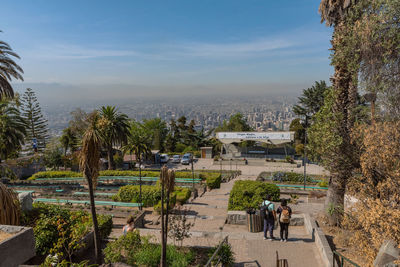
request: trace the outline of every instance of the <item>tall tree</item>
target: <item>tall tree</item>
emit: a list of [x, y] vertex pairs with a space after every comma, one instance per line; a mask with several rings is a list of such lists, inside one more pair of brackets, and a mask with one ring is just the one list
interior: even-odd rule
[[10, 83], [12, 80], [12, 78], [23, 81], [23, 76], [22, 78], [23, 71], [21, 67], [14, 62], [13, 58], [20, 58], [12, 49], [9, 44], [5, 42], [0, 40], [0, 100], [5, 97], [13, 97], [14, 93], [13, 89]]
[[128, 119], [127, 115], [121, 113], [117, 111], [116, 107], [110, 106], [103, 106], [100, 110], [100, 116], [102, 117], [104, 125], [102, 127], [102, 142], [104, 147], [107, 151], [108, 161], [108, 169], [110, 170], [115, 169], [115, 165], [113, 155], [113, 145], [122, 145], [126, 143], [127, 137], [129, 133], [129, 126]]
[[331, 224], [338, 224], [342, 219], [342, 213], [344, 205], [344, 197], [347, 181], [350, 177], [355, 167], [355, 150], [351, 140], [351, 133], [354, 122], [354, 116], [353, 112], [356, 104], [357, 96], [357, 85], [359, 62], [359, 50], [355, 49], [355, 42], [357, 42], [353, 35], [351, 28], [354, 24], [354, 14], [351, 13], [353, 5], [358, 1], [339, 0], [335, 1], [331, 0], [322, 0], [320, 4], [319, 11], [321, 15], [321, 21], [334, 28], [333, 34], [331, 42], [332, 46], [332, 62], [335, 72], [331, 79], [332, 85], [335, 91], [332, 107], [334, 128], [332, 135], [338, 136], [339, 142], [330, 148], [330, 153], [333, 157], [333, 159], [328, 167], [331, 173], [326, 201], [326, 206], [327, 214]]
[[66, 157], [68, 149], [72, 152], [76, 151], [77, 147], [78, 140], [75, 134], [71, 128], [69, 127], [68, 127], [64, 129], [63, 132], [62, 136], [60, 138], [60, 142], [64, 149], [64, 154]]
[[21, 149], [24, 143], [26, 131], [25, 130], [24, 121], [20, 114], [19, 110], [15, 106], [10, 100], [2, 100], [0, 103], [0, 163], [2, 159], [6, 159], [12, 154]]
[[105, 119], [100, 117], [98, 113], [94, 111], [91, 115], [89, 119], [89, 126], [86, 131], [83, 137], [82, 144], [82, 149], [80, 153], [80, 167], [88, 183], [90, 201], [91, 213], [94, 229], [94, 236], [95, 256], [97, 265], [102, 263], [100, 235], [98, 224], [94, 196], [94, 189], [97, 184], [97, 179], [99, 174], [100, 164], [100, 158], [102, 135], [102, 131], [101, 127], [109, 122], [104, 121]]
[[306, 116], [311, 117], [320, 110], [324, 103], [324, 96], [325, 92], [328, 88], [325, 81], [316, 81], [314, 85], [308, 89], [304, 89], [302, 95], [298, 99], [298, 103], [293, 108], [294, 113], [299, 116]]
[[25, 123], [26, 133], [26, 137], [27, 143], [33, 143], [29, 150], [34, 151], [32, 152], [42, 151], [46, 145], [46, 140], [49, 138], [48, 133], [47, 120], [43, 116], [40, 105], [34, 92], [31, 88], [27, 88], [21, 99], [21, 114], [24, 119]]
[[247, 121], [241, 113], [236, 113], [230, 117], [229, 121], [224, 121], [223, 124], [215, 129], [215, 132], [220, 132], [227, 131], [225, 132], [240, 131], [250, 131], [253, 129], [248, 125]]
[[123, 146], [122, 149], [125, 153], [132, 153], [136, 155], [136, 160], [139, 164], [139, 188], [140, 186], [139, 195], [139, 201], [142, 202], [142, 189], [141, 170], [143, 155], [147, 155], [147, 154], [151, 153], [152, 137], [151, 133], [143, 125], [136, 121], [132, 121], [130, 125], [129, 132], [127, 139], [126, 145]]
[[168, 132], [167, 126], [165, 122], [159, 118], [155, 118], [151, 119], [146, 119], [143, 121], [143, 125], [152, 135], [152, 149], [164, 151], [165, 142]]

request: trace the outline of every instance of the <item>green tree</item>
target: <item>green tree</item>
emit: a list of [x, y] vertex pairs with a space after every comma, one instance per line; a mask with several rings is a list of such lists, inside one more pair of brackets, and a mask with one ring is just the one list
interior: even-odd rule
[[60, 138], [60, 142], [64, 149], [64, 154], [66, 157], [68, 149], [72, 152], [76, 151], [77, 149], [78, 139], [73, 131], [70, 127], [64, 128], [62, 136]]
[[58, 138], [53, 138], [55, 139], [50, 140], [44, 150], [44, 163], [46, 167], [57, 170], [64, 164], [62, 156], [63, 156], [62, 147], [61, 148]]
[[244, 131], [251, 131], [252, 129], [248, 124], [246, 120], [242, 114], [240, 113], [236, 113], [230, 117], [229, 121], [224, 121], [223, 124], [215, 129], [215, 132], [234, 132], [239, 131], [237, 132]]
[[165, 122], [159, 118], [154, 118], [152, 119], [146, 119], [143, 121], [143, 125], [148, 131], [152, 133], [152, 149], [164, 151], [165, 142], [168, 132], [167, 126]]
[[308, 89], [304, 89], [302, 95], [298, 99], [298, 104], [293, 107], [293, 110], [296, 115], [304, 117], [307, 116], [310, 118], [316, 113], [320, 110], [324, 103], [324, 98], [325, 92], [329, 87], [327, 86], [325, 81], [316, 81], [314, 85]]
[[103, 127], [108, 126], [109, 122], [106, 118], [99, 116], [98, 112], [93, 112], [89, 118], [89, 126], [84, 134], [82, 142], [82, 148], [80, 154], [80, 167], [88, 183], [91, 213], [94, 230], [94, 241], [96, 264], [102, 264], [101, 247], [101, 238], [97, 218], [94, 196], [94, 190], [97, 184], [97, 179], [99, 174], [100, 164], [100, 157], [102, 137], [104, 132]]
[[15, 106], [11, 100], [1, 100], [0, 103], [0, 161], [8, 158], [12, 154], [21, 149], [24, 143], [26, 131], [24, 121], [20, 114], [19, 110]]
[[305, 131], [304, 127], [299, 118], [297, 118], [293, 120], [290, 125], [289, 128], [290, 131], [294, 131], [295, 133], [295, 139], [296, 143], [303, 143], [304, 145], [305, 135]]
[[109, 170], [115, 169], [115, 165], [113, 157], [113, 145], [122, 145], [126, 143], [127, 137], [129, 133], [129, 126], [128, 119], [127, 115], [118, 112], [116, 107], [110, 106], [103, 106], [100, 110], [100, 115], [102, 119], [103, 124], [101, 129], [102, 131], [102, 143], [104, 147], [107, 151], [108, 167]]
[[152, 136], [148, 129], [144, 127], [140, 122], [132, 121], [130, 125], [129, 132], [126, 144], [122, 148], [123, 152], [126, 153], [135, 154], [137, 160], [139, 164], [139, 197], [141, 203], [142, 201], [142, 187], [141, 172], [141, 168], [143, 156], [151, 153], [152, 140]]
[[14, 93], [13, 89], [11, 85], [12, 78], [23, 81], [23, 76], [22, 78], [23, 71], [21, 67], [14, 62], [13, 58], [20, 58], [12, 49], [9, 44], [5, 42], [0, 40], [0, 100], [6, 97], [10, 97], [10, 98], [14, 97]]
[[332, 131], [328, 134], [332, 137], [337, 137], [333, 143], [329, 146], [329, 154], [333, 157], [328, 167], [331, 173], [326, 201], [326, 209], [333, 212], [326, 213], [332, 225], [342, 220], [342, 214], [346, 184], [355, 167], [355, 149], [351, 141], [351, 133], [354, 123], [354, 109], [356, 105], [357, 97], [357, 90], [359, 63], [359, 56], [358, 41], [354, 36], [352, 29], [358, 15], [353, 13], [355, 2], [344, 0], [335, 1], [327, 0], [322, 0], [320, 4], [319, 11], [321, 14], [322, 23], [325, 21], [328, 26], [333, 26], [333, 33], [331, 42], [332, 46], [332, 64], [334, 67], [334, 74], [331, 79], [333, 88], [335, 91], [332, 106], [332, 114], [334, 119], [331, 123]]
[[72, 117], [70, 121], [69, 122], [68, 126], [76, 137], [80, 140], [83, 138], [84, 133], [88, 127], [88, 118], [89, 114], [84, 111], [80, 108], [78, 108], [70, 112], [71, 117]]
[[46, 145], [46, 141], [49, 137], [48, 133], [47, 120], [43, 116], [40, 105], [34, 92], [31, 88], [27, 88], [21, 99], [21, 115], [24, 119], [26, 131], [26, 137], [27, 143], [34, 143], [35, 139], [37, 147], [29, 147], [29, 150], [34, 150], [31, 152], [42, 151]]

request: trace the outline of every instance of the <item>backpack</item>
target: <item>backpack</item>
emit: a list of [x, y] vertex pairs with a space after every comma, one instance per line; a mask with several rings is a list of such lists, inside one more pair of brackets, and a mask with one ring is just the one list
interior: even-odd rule
[[281, 207], [282, 211], [281, 210], [280, 222], [283, 223], [289, 223], [290, 221], [290, 215], [289, 208], [286, 207], [286, 208]]
[[272, 204], [271, 201], [268, 205], [263, 204], [266, 203], [264, 201], [262, 206], [261, 205], [260, 211], [261, 217], [264, 219], [269, 219], [273, 218], [273, 213], [267, 208]]

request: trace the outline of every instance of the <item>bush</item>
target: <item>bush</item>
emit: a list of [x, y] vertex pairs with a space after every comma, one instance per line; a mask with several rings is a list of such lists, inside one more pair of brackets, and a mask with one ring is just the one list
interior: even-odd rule
[[[122, 262], [134, 266], [152, 266], [156, 267], [159, 266], [161, 255], [161, 246], [157, 244], [153, 244], [149, 242], [148, 238], [144, 237], [141, 238], [138, 230], [133, 232], [129, 232], [125, 235], [120, 237], [116, 241], [108, 243], [106, 248], [104, 249], [105, 263], [111, 263]], [[193, 251], [181, 251], [176, 247], [168, 244], [167, 249], [167, 265], [170, 266], [180, 267], [187, 266], [194, 260], [194, 255]]]
[[285, 158], [286, 162], [293, 164], [294, 162], [293, 158], [290, 156], [286, 156]]
[[[235, 262], [234, 253], [232, 250], [230, 243], [226, 244], [227, 243], [223, 244], [217, 254], [218, 256], [213, 262], [213, 264], [218, 264], [218, 260], [222, 265], [223, 266], [233, 266], [234, 262]], [[210, 258], [218, 247], [218, 244], [217, 246], [211, 249], [209, 253], [209, 256]], [[220, 258], [220, 262], [219, 260]]]
[[184, 151], [186, 147], [187, 146], [181, 143], [177, 143], [179, 144], [176, 144], [175, 149], [176, 152], [180, 153]]
[[[272, 176], [272, 180], [278, 182], [297, 183], [304, 183], [304, 175], [302, 174], [291, 172], [274, 172]], [[313, 179], [309, 176], [306, 176], [306, 182], [309, 183], [315, 183]]]
[[[53, 205], [48, 205], [41, 203], [35, 203], [32, 210], [24, 214], [22, 222], [33, 227], [35, 239], [35, 244], [37, 255], [45, 255], [51, 253], [52, 250], [57, 250], [61, 247], [69, 250], [70, 251], [75, 249], [72, 247], [68, 247], [73, 243], [70, 243], [73, 235], [78, 241], [91, 231], [92, 227], [92, 221], [90, 216], [87, 212], [77, 211], [72, 211]], [[111, 215], [98, 215], [98, 220], [101, 238], [107, 238], [111, 232], [113, 224]], [[66, 239], [62, 241], [62, 235], [65, 235]], [[79, 229], [78, 233], [75, 229]]]
[[[97, 214], [98, 224], [101, 238], [104, 239], [108, 237], [110, 235], [112, 230], [113, 224], [112, 216], [111, 215], [107, 215]], [[90, 220], [90, 225], [92, 225], [92, 220]]]
[[210, 174], [206, 174], [206, 183], [208, 188], [213, 189], [220, 188], [221, 180], [221, 174], [217, 173], [212, 173]]
[[38, 172], [31, 176], [28, 180], [33, 180], [39, 178], [55, 178], [74, 177], [84, 177], [81, 175], [83, 174], [79, 172], [67, 171], [41, 171], [43, 172]]
[[[169, 206], [169, 210], [172, 210], [175, 206], [177, 197], [175, 192], [170, 195]], [[161, 198], [160, 201], [155, 205], [154, 206], [154, 211], [155, 211], [160, 214], [161, 214]], [[164, 200], [164, 212], [166, 212], [166, 208], [167, 206]]]
[[191, 192], [188, 188], [184, 188], [178, 187], [179, 188], [175, 188], [176, 196], [176, 202], [181, 205], [185, 204], [190, 197], [191, 196]]
[[328, 187], [328, 181], [325, 179], [323, 179], [317, 183], [317, 186], [322, 187]]
[[[140, 187], [137, 185], [127, 185], [120, 188], [116, 195], [112, 196], [112, 200], [119, 202], [126, 202], [139, 203], [139, 193]], [[158, 186], [154, 186], [142, 185], [142, 202], [145, 207], [153, 206], [158, 203], [161, 198], [161, 188]]]
[[201, 158], [201, 152], [199, 151], [194, 151], [193, 153], [195, 158]]
[[228, 208], [228, 210], [245, 210], [251, 208], [258, 209], [258, 208], [267, 195], [271, 195], [273, 201], [279, 201], [280, 197], [280, 192], [279, 187], [274, 184], [266, 183], [259, 181], [236, 181], [230, 193]]

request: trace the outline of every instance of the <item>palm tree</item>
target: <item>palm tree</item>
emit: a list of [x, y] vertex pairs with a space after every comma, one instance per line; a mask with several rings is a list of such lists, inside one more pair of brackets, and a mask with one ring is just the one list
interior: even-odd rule
[[60, 138], [60, 142], [62, 145], [64, 149], [64, 155], [65, 157], [69, 148], [71, 152], [74, 152], [76, 148], [77, 142], [78, 142], [77, 138], [74, 133], [70, 127], [63, 129], [63, 133], [62, 136]]
[[125, 143], [129, 132], [129, 128], [128, 119], [127, 115], [118, 112], [116, 107], [110, 106], [103, 106], [100, 111], [100, 116], [106, 120], [104, 126], [102, 136], [103, 140], [103, 144], [107, 151], [108, 159], [108, 170], [115, 169], [115, 165], [113, 157], [113, 145], [121, 145]]
[[336, 72], [331, 79], [333, 87], [336, 93], [335, 102], [332, 110], [337, 115], [337, 128], [336, 130], [342, 141], [340, 145], [335, 149], [334, 154], [336, 154], [334, 162], [330, 167], [331, 173], [331, 177], [326, 202], [327, 210], [329, 210], [328, 216], [331, 224], [336, 224], [342, 220], [342, 210], [344, 206], [344, 197], [347, 180], [351, 175], [354, 165], [354, 148], [351, 142], [350, 136], [354, 121], [353, 111], [355, 107], [357, 99], [357, 70], [353, 69], [358, 63], [349, 64], [349, 61], [357, 58], [354, 51], [345, 51], [351, 54], [344, 54], [343, 48], [347, 47], [345, 35], [349, 30], [349, 24], [345, 21], [347, 12], [352, 6], [356, 4], [357, 0], [352, 1], [344, 0], [322, 0], [320, 4], [319, 11], [321, 15], [321, 20], [329, 26], [334, 26], [334, 31], [333, 36], [331, 41], [332, 45], [333, 57], [332, 63]]
[[[126, 153], [135, 154], [136, 159], [139, 163], [139, 185], [140, 189], [139, 194], [139, 203], [142, 203], [142, 189], [141, 170], [143, 153], [144, 155], [151, 153], [152, 137], [151, 133], [143, 125], [136, 121], [132, 121], [130, 127], [126, 145], [121, 148]], [[142, 209], [141, 205], [139, 209]]]
[[0, 100], [5, 97], [13, 97], [14, 93], [13, 89], [10, 83], [13, 78], [17, 80], [23, 80], [22, 76], [23, 72], [22, 68], [16, 64], [12, 57], [20, 59], [19, 57], [6, 42], [0, 40]]
[[0, 163], [2, 159], [7, 159], [10, 154], [16, 151], [21, 148], [24, 143], [25, 135], [26, 133], [23, 120], [18, 109], [9, 101], [1, 101], [0, 104]]
[[83, 137], [82, 144], [82, 148], [80, 154], [80, 167], [88, 183], [92, 220], [94, 228], [94, 237], [95, 253], [96, 263], [101, 264], [102, 259], [101, 258], [100, 234], [98, 224], [95, 206], [94, 193], [94, 189], [97, 184], [97, 178], [99, 174], [100, 164], [99, 166], [100, 158], [102, 136], [102, 132], [101, 128], [105, 123], [104, 119], [101, 118], [97, 112], [93, 112], [89, 118], [90, 125], [85, 132]]

